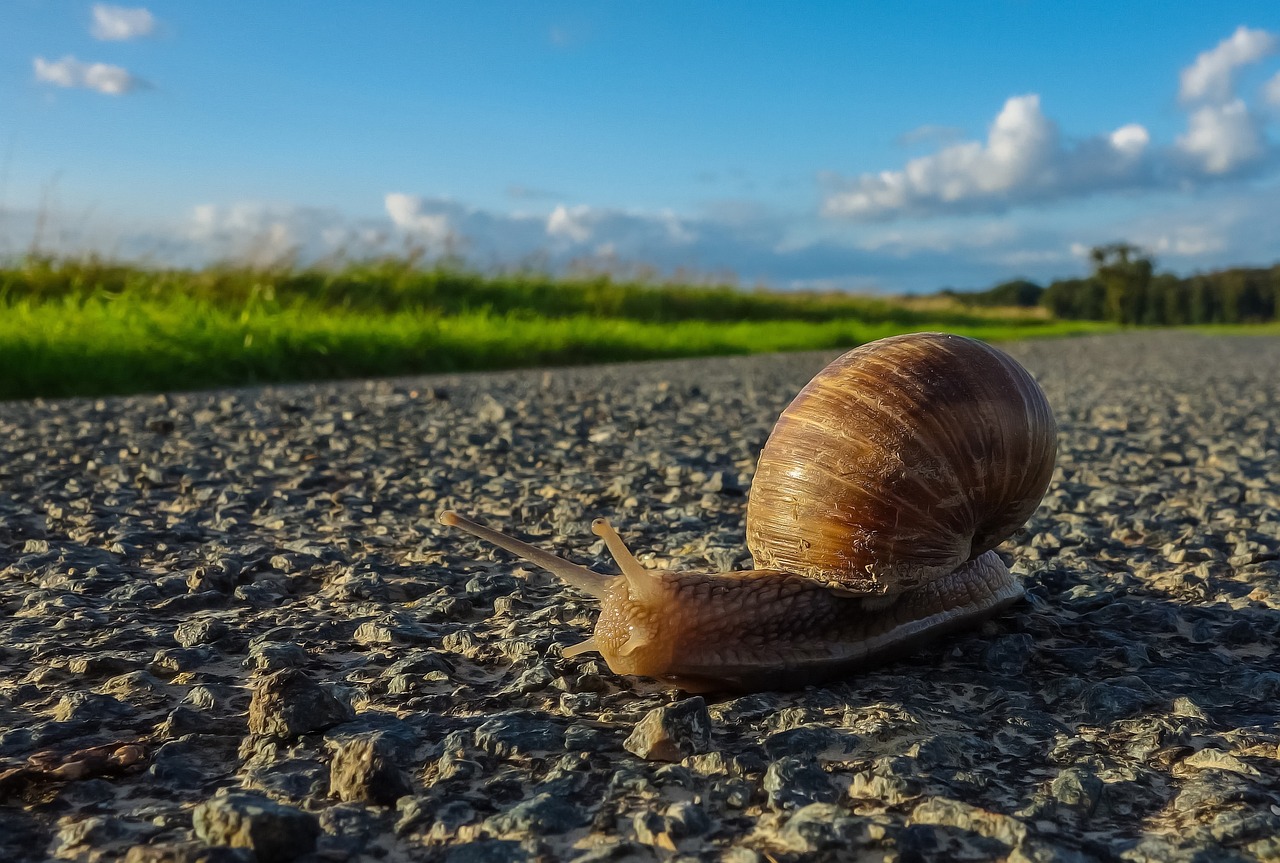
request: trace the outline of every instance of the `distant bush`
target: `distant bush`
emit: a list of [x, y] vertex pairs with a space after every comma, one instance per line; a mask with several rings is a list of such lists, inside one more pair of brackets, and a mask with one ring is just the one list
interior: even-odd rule
[[1183, 277], [1170, 273], [1155, 273], [1153, 258], [1125, 242], [1095, 247], [1090, 254], [1095, 268], [1089, 277], [1057, 280], [1043, 288], [1024, 279], [1005, 282], [985, 291], [967, 292], [944, 290], [940, 294], [969, 307], [1040, 305], [1057, 319], [1103, 321], [1127, 325], [1184, 325], [1262, 323], [1280, 320], [1280, 263], [1267, 268], [1235, 268]]
[[989, 307], [1034, 307], [1040, 304], [1045, 289], [1034, 282], [1023, 279], [1017, 279], [999, 284], [994, 287], [984, 291], [971, 292], [943, 291], [943, 294], [965, 305]]

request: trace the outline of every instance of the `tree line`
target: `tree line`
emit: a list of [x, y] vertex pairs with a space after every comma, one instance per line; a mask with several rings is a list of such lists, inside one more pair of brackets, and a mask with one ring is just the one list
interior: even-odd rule
[[942, 291], [944, 295], [970, 306], [1043, 306], [1060, 319], [1109, 321], [1128, 325], [1158, 325], [1259, 323], [1280, 320], [1280, 263], [1268, 268], [1234, 268], [1182, 277], [1169, 273], [1156, 273], [1153, 259], [1139, 248], [1126, 243], [1114, 243], [1091, 249], [1092, 274], [1085, 278], [1056, 280], [1045, 287], [1024, 279], [1009, 280], [983, 292]]

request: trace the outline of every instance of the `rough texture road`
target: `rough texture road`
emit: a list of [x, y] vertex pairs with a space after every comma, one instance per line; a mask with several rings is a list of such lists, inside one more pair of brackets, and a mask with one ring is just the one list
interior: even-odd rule
[[588, 522], [605, 514], [651, 566], [722, 569], [747, 565], [742, 522], [755, 459], [780, 409], [833, 352], [112, 399], [0, 403], [0, 860], [380, 860], [549, 860], [1278, 860], [1280, 843], [1280, 339], [1150, 333], [1007, 345], [1043, 384], [1061, 423], [1060, 460], [1050, 492], [1024, 532], [999, 549], [1026, 586], [1028, 599], [987, 624], [840, 683], [794, 692], [702, 699], [613, 675], [596, 656], [561, 657], [593, 624], [592, 602], [542, 573], [434, 523], [437, 510], [453, 507], [606, 572], [611, 566]]

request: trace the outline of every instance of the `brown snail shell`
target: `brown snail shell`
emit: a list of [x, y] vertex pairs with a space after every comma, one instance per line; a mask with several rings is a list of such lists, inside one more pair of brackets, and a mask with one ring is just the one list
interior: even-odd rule
[[761, 454], [748, 501], [746, 539], [757, 568], [785, 570], [855, 593], [897, 593], [936, 579], [1007, 539], [1031, 516], [1049, 484], [1056, 455], [1056, 423], [1044, 393], [1028, 372], [1004, 352], [974, 339], [939, 333], [919, 333], [883, 339], [849, 351], [818, 373], [782, 413]]

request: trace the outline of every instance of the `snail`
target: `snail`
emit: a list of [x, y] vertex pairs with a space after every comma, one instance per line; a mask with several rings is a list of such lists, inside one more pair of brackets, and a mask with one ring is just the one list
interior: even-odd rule
[[614, 673], [652, 677], [689, 691], [789, 689], [843, 675], [854, 669], [912, 651], [934, 636], [982, 621], [1022, 598], [1023, 589], [993, 549], [1020, 528], [1035, 510], [1049, 485], [1056, 454], [1056, 424], [1045, 395], [1030, 374], [1006, 353], [976, 340], [937, 332], [886, 338], [852, 349], [820, 371], [781, 414], [760, 455], [746, 508], [746, 542], [758, 569], [718, 574], [645, 569], [604, 518], [591, 525], [621, 569], [621, 576], [602, 575], [446, 510], [439, 519], [528, 560], [599, 600], [601, 611], [592, 637], [563, 651], [569, 657], [597, 650]]

